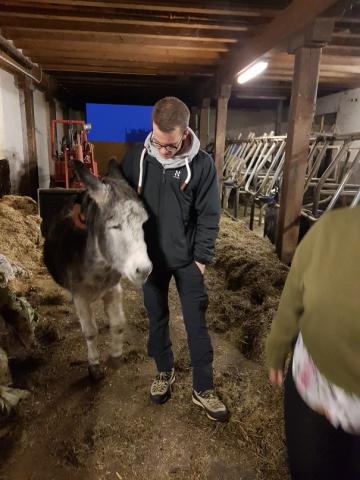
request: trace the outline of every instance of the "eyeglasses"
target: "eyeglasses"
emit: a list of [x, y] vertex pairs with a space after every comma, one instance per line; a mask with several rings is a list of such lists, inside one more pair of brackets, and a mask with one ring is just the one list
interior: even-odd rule
[[159, 149], [163, 148], [169, 153], [176, 153], [176, 152], [179, 148], [183, 140], [182, 136], [176, 144], [163, 145], [153, 138], [153, 134], [152, 133], [150, 140], [151, 145], [153, 145], [156, 149], [161, 150]]

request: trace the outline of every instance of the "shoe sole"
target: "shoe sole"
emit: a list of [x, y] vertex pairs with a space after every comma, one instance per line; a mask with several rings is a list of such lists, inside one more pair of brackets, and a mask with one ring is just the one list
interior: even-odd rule
[[167, 391], [163, 398], [158, 399], [154, 398], [150, 392], [150, 398], [152, 402], [153, 403], [159, 405], [166, 403], [171, 397], [172, 387], [175, 381], [175, 374], [171, 381]]
[[223, 423], [228, 421], [229, 415], [228, 415], [222, 419], [217, 418], [212, 416], [211, 415], [204, 405], [198, 400], [197, 401], [196, 397], [192, 396], [192, 400], [194, 404], [202, 408], [204, 411], [206, 415], [210, 420], [219, 422], [223, 422]]

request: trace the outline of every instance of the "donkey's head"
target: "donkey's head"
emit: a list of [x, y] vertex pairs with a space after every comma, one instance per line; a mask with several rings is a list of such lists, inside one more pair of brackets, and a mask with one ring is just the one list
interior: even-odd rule
[[147, 253], [147, 249], [144, 239], [143, 225], [146, 221], [148, 216], [142, 203], [120, 173], [119, 166], [114, 158], [109, 161], [109, 174], [101, 180], [94, 176], [82, 162], [74, 161], [74, 169], [86, 188], [90, 200], [86, 208], [86, 219], [88, 234], [93, 241], [98, 255], [110, 266], [138, 286], [145, 282], [151, 271], [152, 265]]

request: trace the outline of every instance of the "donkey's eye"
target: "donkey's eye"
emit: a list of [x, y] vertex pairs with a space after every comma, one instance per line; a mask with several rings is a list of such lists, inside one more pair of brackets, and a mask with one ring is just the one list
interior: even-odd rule
[[116, 225], [109, 227], [112, 229], [116, 229], [121, 230], [122, 229], [122, 225], [120, 224]]

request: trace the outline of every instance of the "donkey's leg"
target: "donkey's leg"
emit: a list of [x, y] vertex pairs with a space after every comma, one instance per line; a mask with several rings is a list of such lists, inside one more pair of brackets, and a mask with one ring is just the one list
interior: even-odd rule
[[122, 299], [122, 288], [120, 283], [106, 292], [103, 298], [105, 313], [109, 322], [111, 338], [111, 355], [113, 358], [117, 358], [121, 356], [123, 352], [124, 334], [124, 329], [126, 321], [123, 310]]
[[94, 315], [90, 304], [87, 300], [80, 296], [75, 295], [73, 299], [76, 311], [79, 318], [82, 330], [87, 344], [89, 371], [90, 377], [94, 380], [99, 380], [104, 377], [104, 372], [100, 365], [99, 358], [99, 354], [97, 346], [97, 339], [98, 331]]

